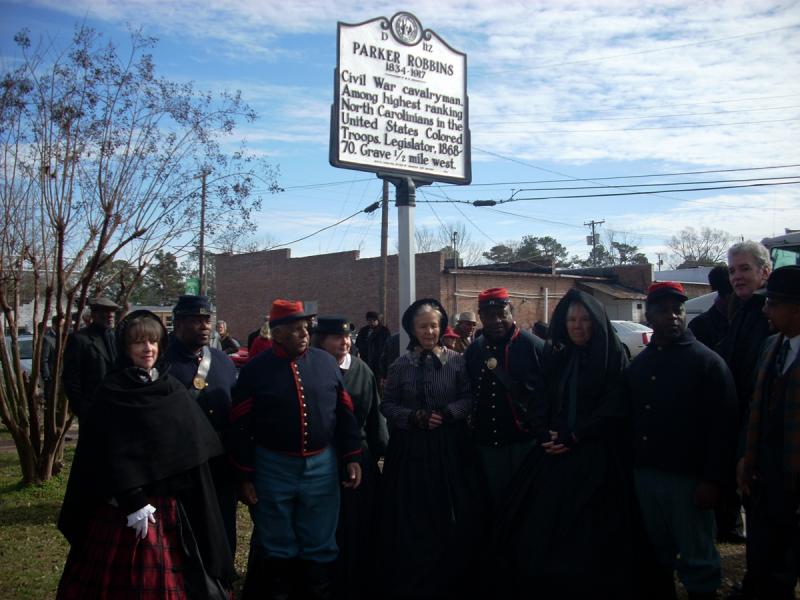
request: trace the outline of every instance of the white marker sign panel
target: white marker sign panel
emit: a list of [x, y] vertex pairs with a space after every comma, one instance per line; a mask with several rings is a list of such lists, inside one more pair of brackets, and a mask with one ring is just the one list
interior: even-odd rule
[[330, 161], [333, 166], [410, 177], [419, 180], [467, 184], [471, 182], [470, 142], [466, 85], [466, 55], [451, 48], [434, 32], [423, 29], [413, 14], [400, 12], [390, 19], [380, 18], [354, 25], [338, 23], [338, 54], [331, 124]]

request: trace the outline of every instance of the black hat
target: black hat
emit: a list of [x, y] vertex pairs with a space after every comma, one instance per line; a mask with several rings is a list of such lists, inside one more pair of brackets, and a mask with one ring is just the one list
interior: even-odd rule
[[414, 334], [414, 317], [417, 311], [422, 305], [429, 304], [435, 307], [442, 315], [439, 326], [440, 328], [440, 333], [444, 333], [448, 324], [448, 319], [447, 312], [438, 300], [431, 298], [425, 298], [417, 300], [406, 309], [401, 320], [403, 329], [408, 333], [410, 339], [409, 344], [409, 349], [412, 349], [418, 342]]
[[349, 321], [346, 317], [338, 315], [321, 315], [317, 317], [317, 324], [314, 329], [314, 333], [329, 335], [346, 335], [350, 334], [352, 330]]
[[210, 302], [207, 296], [191, 295], [181, 295], [177, 303], [173, 309], [173, 313], [174, 317], [199, 315], [208, 316], [212, 315]]
[[93, 310], [118, 310], [120, 307], [110, 299], [106, 297], [96, 297], [89, 300], [88, 303], [89, 307]]
[[376, 320], [380, 320], [380, 314], [374, 311], [368, 311], [366, 314], [365, 319], [367, 320], [371, 320], [375, 319]]
[[770, 274], [765, 287], [755, 292], [777, 301], [792, 303], [800, 303], [800, 265], [792, 265], [777, 268]]

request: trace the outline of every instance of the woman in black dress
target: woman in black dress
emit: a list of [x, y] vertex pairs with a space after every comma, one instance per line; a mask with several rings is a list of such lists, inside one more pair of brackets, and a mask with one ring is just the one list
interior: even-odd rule
[[531, 408], [532, 427], [538, 436], [539, 444], [526, 459], [510, 487], [506, 504], [500, 512], [494, 547], [504, 563], [516, 597], [554, 594], [561, 597], [621, 598], [627, 596], [631, 570], [630, 522], [632, 511], [630, 483], [618, 449], [625, 444], [626, 424], [622, 373], [627, 364], [626, 355], [601, 305], [588, 294], [572, 288], [561, 300], [554, 311], [544, 358], [544, 384]]
[[472, 397], [463, 355], [440, 346], [440, 336], [447, 326], [447, 315], [440, 303], [432, 298], [415, 301], [404, 313], [401, 323], [410, 337], [409, 351], [399, 357], [389, 368], [381, 409], [390, 426], [390, 439], [383, 472], [379, 561], [382, 588], [380, 598], [472, 598], [474, 565], [481, 541], [485, 515], [478, 457], [467, 426], [467, 418], [472, 406]]
[[224, 453], [219, 438], [195, 401], [178, 381], [166, 373], [160, 360], [166, 345], [166, 331], [158, 317], [147, 311], [135, 311], [120, 322], [116, 331], [118, 366], [97, 389], [92, 405], [80, 425], [80, 435], [58, 524], [71, 546], [58, 591], [58, 599], [132, 599], [143, 600], [227, 598], [235, 573], [208, 465], [208, 458]]

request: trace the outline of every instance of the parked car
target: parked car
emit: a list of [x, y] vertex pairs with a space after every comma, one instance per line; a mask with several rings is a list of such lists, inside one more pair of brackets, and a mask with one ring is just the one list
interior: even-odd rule
[[[20, 355], [21, 366], [24, 372], [28, 373], [32, 370], [33, 348], [33, 336], [29, 334], [21, 334], [17, 336]], [[5, 339], [6, 348], [9, 355], [11, 354], [11, 337], [7, 335]]]
[[249, 358], [249, 353], [246, 347], [242, 346], [236, 353], [230, 354], [228, 355], [234, 363], [238, 370], [248, 362]]
[[622, 343], [628, 358], [632, 358], [639, 354], [649, 344], [653, 330], [642, 324], [630, 321], [611, 320], [612, 327]]

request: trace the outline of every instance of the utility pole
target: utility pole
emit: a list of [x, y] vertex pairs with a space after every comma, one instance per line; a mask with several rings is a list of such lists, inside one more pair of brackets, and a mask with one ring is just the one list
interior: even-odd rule
[[662, 257], [662, 253], [657, 253], [657, 263], [658, 271], [660, 271], [663, 263]]
[[457, 250], [457, 246], [458, 232], [454, 230], [452, 233], [453, 265], [454, 284], [453, 297], [454, 295], [453, 315], [457, 318], [458, 310], [457, 282], [458, 264], [459, 256]]
[[200, 224], [199, 247], [199, 295], [206, 295], [205, 280], [205, 271], [204, 242], [206, 202], [206, 177], [211, 171], [205, 167], [198, 176], [194, 176], [201, 179], [201, 201]]
[[592, 263], [596, 266], [597, 257], [595, 251], [597, 243], [597, 235], [595, 231], [596, 226], [603, 224], [606, 221], [595, 221], [593, 220], [587, 223], [584, 223], [584, 226], [590, 226], [592, 232], [590, 237], [587, 238], [588, 245], [592, 245]]
[[388, 180], [384, 179], [382, 188], [381, 219], [381, 252], [382, 264], [380, 281], [379, 302], [380, 308], [384, 321], [387, 317], [388, 306], [387, 301], [388, 254], [388, 228], [389, 206], [389, 184]]

